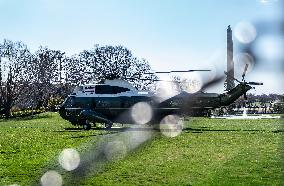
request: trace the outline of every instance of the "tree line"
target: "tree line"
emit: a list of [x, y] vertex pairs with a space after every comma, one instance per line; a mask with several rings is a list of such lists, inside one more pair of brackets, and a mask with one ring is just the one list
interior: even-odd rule
[[247, 100], [243, 100], [245, 99], [242, 97], [241, 97], [234, 102], [234, 106], [239, 109], [240, 109], [245, 106], [245, 107], [257, 109], [263, 108], [261, 109], [266, 111], [269, 107], [270, 112], [277, 113], [284, 113], [284, 95], [274, 94], [268, 94], [255, 95], [250, 93], [248, 94], [247, 95]]
[[[152, 70], [147, 60], [135, 57], [129, 49], [123, 46], [112, 46], [108, 45], [104, 46], [96, 45], [92, 48], [71, 56], [67, 56], [63, 51], [51, 49], [47, 47], [40, 46], [37, 51], [31, 52], [23, 42], [4, 39], [0, 46], [0, 115], [7, 117], [11, 117], [11, 109], [16, 107], [20, 109], [27, 108], [37, 109], [42, 107], [46, 108], [51, 100], [56, 98], [61, 99], [67, 96], [72, 90], [76, 86], [80, 84], [95, 82], [100, 82], [106, 79], [126, 79], [137, 88], [141, 89], [145, 89], [152, 84], [156, 76], [152, 74], [144, 74]], [[147, 79], [146, 81], [140, 79]]]

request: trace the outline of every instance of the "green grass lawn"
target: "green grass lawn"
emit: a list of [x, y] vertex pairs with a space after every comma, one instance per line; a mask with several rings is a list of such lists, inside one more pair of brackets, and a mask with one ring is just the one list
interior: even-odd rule
[[[75, 184], [84, 185], [283, 185], [281, 166], [281, 151], [283, 147], [281, 143], [283, 132], [280, 120], [232, 120], [196, 118], [185, 121], [183, 132], [178, 136], [173, 138], [165, 137], [156, 131], [152, 139], [127, 154], [123, 159], [106, 162], [100, 171], [90, 171]], [[92, 130], [88, 131], [78, 130], [72, 130], [72, 126], [67, 122], [63, 120], [55, 113], [47, 113], [36, 116], [32, 119], [18, 120], [0, 120], [0, 185], [16, 184], [21, 185], [30, 185], [39, 181], [46, 170], [56, 170], [63, 175], [63, 184], [68, 185], [75, 185], [67, 181], [70, 177], [76, 175], [58, 168], [57, 161], [59, 153], [65, 148], [75, 148], [81, 155], [93, 149], [87, 144], [93, 144], [103, 138], [102, 134], [111, 133], [101, 130]], [[110, 135], [120, 135], [121, 131], [113, 134]]]
[[67, 130], [76, 127], [74, 127], [64, 120], [56, 113], [45, 113], [38, 115], [31, 119], [22, 119], [0, 120], [0, 185], [18, 184], [21, 185], [29, 185], [34, 182], [34, 180], [42, 175], [43, 171], [46, 167], [51, 167], [55, 163], [60, 152], [65, 148], [75, 148], [80, 150], [82, 144], [90, 140], [95, 136], [106, 133], [105, 131], [99, 130], [92, 130], [88, 131], [78, 130]]

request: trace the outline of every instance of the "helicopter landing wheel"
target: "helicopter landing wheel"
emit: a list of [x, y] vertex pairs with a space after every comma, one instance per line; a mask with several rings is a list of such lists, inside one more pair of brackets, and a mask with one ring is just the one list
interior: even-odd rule
[[83, 129], [86, 130], [90, 130], [91, 129], [91, 125], [89, 121], [86, 120], [84, 124], [83, 125]]

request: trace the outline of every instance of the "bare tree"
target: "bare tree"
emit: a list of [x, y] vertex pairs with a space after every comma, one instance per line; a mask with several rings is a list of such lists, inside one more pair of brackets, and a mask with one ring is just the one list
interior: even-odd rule
[[[92, 73], [85, 73], [87, 72], [87, 68], [89, 70], [88, 68], [85, 61], [83, 61], [81, 60], [79, 55], [73, 55], [70, 57], [66, 57], [63, 59], [64, 79], [65, 84], [68, 84], [72, 86], [81, 84], [87, 82], [88, 82], [92, 79], [90, 75]], [[85, 60], [86, 60], [86, 58], [82, 58]]]
[[8, 40], [4, 40], [2, 45], [0, 43], [0, 63], [1, 61], [0, 80], [1, 85], [0, 88], [0, 104], [3, 107], [2, 112], [6, 117], [10, 117], [11, 114], [10, 111], [12, 107], [15, 102], [19, 97], [24, 87], [28, 86], [30, 77], [28, 77], [32, 74], [28, 71], [28, 67], [30, 63], [31, 59], [31, 55], [26, 45], [21, 42], [13, 42]]
[[53, 50], [49, 49], [46, 47], [41, 47], [37, 50], [33, 56], [32, 65], [33, 78], [31, 80], [31, 90], [33, 90], [33, 98], [36, 102], [36, 108], [41, 108], [39, 107], [47, 106], [48, 99], [51, 94], [55, 91], [55, 84], [60, 84], [62, 81], [62, 61], [64, 54], [64, 53], [58, 50]]
[[46, 47], [41, 47], [33, 54], [30, 53], [26, 45], [20, 42], [13, 42], [5, 39], [0, 46], [0, 112], [9, 117], [12, 106], [16, 104], [22, 107], [34, 107], [38, 108], [47, 106], [48, 100], [51, 96], [63, 97], [70, 93], [71, 89], [78, 84], [87, 83], [94, 81], [98, 82], [108, 79], [124, 79], [130, 82], [137, 88], [144, 89], [154, 82], [157, 76], [146, 72], [151, 72], [151, 68], [148, 62], [144, 59], [139, 59], [133, 56], [130, 50], [122, 46], [102, 46], [96, 45], [92, 50], [85, 50], [78, 55], [74, 55], [70, 57], [66, 57], [64, 52], [57, 50], [52, 50]]
[[135, 87], [144, 89], [148, 85], [152, 83], [156, 76], [152, 74], [145, 74], [151, 71], [151, 68], [148, 62], [144, 59], [139, 59], [133, 56], [130, 50], [125, 47], [121, 46], [103, 46], [95, 45], [94, 49], [82, 51], [79, 55], [79, 60], [73, 60], [72, 62], [76, 61], [79, 67], [75, 72], [83, 71], [83, 74], [76, 74], [85, 82], [96, 81], [100, 81], [116, 79], [122, 79], [129, 80]]
[[154, 86], [154, 82], [158, 79], [156, 75], [155, 74], [151, 74], [152, 70], [147, 60], [142, 58], [141, 60], [137, 58], [133, 58], [131, 64], [131, 65], [127, 70], [125, 79], [127, 79], [138, 89], [143, 89], [141, 90], [149, 89], [153, 89], [155, 88], [150, 86]]

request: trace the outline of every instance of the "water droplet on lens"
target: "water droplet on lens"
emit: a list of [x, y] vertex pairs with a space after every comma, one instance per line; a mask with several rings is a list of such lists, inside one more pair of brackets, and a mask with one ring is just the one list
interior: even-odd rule
[[60, 153], [59, 158], [59, 162], [62, 167], [66, 170], [69, 171], [73, 170], [77, 168], [80, 162], [80, 156], [78, 152], [74, 149], [70, 148], [69, 149], [65, 149]]
[[144, 102], [137, 102], [131, 109], [131, 113], [132, 119], [133, 119], [135, 123], [140, 124], [145, 124], [151, 121], [153, 113], [152, 108], [148, 103]]
[[247, 74], [252, 71], [254, 66], [255, 62], [253, 58], [250, 54], [246, 53], [241, 53], [237, 55], [234, 59], [235, 65], [236, 65], [235, 70], [236, 76], [240, 76], [239, 77], [243, 74], [246, 64], [248, 64], [248, 68], [246, 72], [246, 74]]
[[181, 82], [181, 86], [182, 90], [183, 90], [189, 93], [195, 93], [201, 90], [201, 89], [203, 85], [202, 79], [199, 73], [193, 72], [194, 73], [190, 73], [190, 75], [186, 76], [186, 78]]
[[52, 171], [48, 171], [41, 177], [40, 182], [41, 180], [41, 185], [44, 186], [61, 186], [63, 181], [62, 182], [62, 178], [60, 174], [55, 171], [51, 170]]
[[160, 130], [162, 134], [168, 137], [175, 137], [181, 134], [183, 127], [183, 119], [176, 115], [168, 115], [161, 120], [160, 125]]
[[251, 23], [247, 22], [241, 22], [237, 24], [235, 28], [234, 33], [235, 36], [239, 42], [244, 43], [246, 44], [251, 42], [255, 40], [257, 33], [255, 28]]
[[163, 102], [163, 101], [175, 96], [179, 94], [180, 92], [180, 88], [178, 83], [173, 81], [169, 81], [171, 80], [167, 81], [161, 81], [157, 83], [156, 91], [156, 95], [158, 99], [159, 102]]

